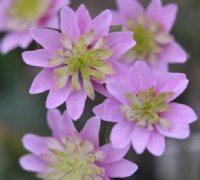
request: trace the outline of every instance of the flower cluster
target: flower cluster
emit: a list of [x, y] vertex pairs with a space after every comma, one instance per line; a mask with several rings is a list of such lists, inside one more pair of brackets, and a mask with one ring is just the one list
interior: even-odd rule
[[[189, 125], [197, 119], [196, 114], [189, 106], [173, 102], [186, 88], [189, 82], [184, 73], [173, 73], [168, 71], [168, 63], [184, 63], [187, 59], [187, 54], [174, 39], [170, 32], [175, 22], [177, 10], [177, 4], [162, 5], [161, 0], [152, 0], [146, 9], [136, 0], [116, 0], [119, 10], [105, 10], [93, 19], [83, 4], [75, 11], [68, 7], [69, 0], [2, 0], [2, 6], [0, 10], [0, 30], [8, 33], [3, 40], [1, 49], [4, 54], [16, 46], [26, 48], [33, 38], [40, 46], [38, 50], [26, 51], [21, 55], [26, 64], [42, 68], [31, 85], [30, 93], [35, 94], [49, 91], [46, 103], [48, 111], [48, 124], [52, 132], [52, 137], [42, 137], [31, 134], [25, 135], [23, 139], [23, 145], [31, 153], [20, 158], [20, 164], [25, 170], [36, 172], [39, 178], [47, 180], [108, 180], [112, 178], [122, 178], [130, 176], [137, 170], [137, 166], [124, 158], [132, 145], [137, 154], [142, 154], [146, 149], [155, 156], [161, 156], [165, 149], [165, 137], [180, 139], [186, 139], [190, 133]], [[72, 121], [78, 120], [83, 113], [87, 97], [94, 101], [96, 91], [106, 97], [104, 102], [94, 107], [93, 111], [96, 116], [87, 121], [82, 131], [78, 132]], [[110, 143], [103, 145], [99, 144], [100, 119], [114, 124], [110, 136]], [[66, 110], [62, 116], [57, 108], [64, 103], [66, 104]], [[117, 25], [122, 26], [122, 30], [113, 32], [111, 27]], [[57, 14], [60, 9], [60, 20], [57, 19]]]

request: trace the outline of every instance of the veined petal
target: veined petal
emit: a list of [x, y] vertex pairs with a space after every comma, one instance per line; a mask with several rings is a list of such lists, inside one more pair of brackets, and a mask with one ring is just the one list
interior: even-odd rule
[[107, 38], [109, 47], [114, 50], [114, 52], [111, 58], [117, 58], [124, 54], [126, 52], [130, 49], [135, 46], [136, 43], [133, 38], [133, 33], [131, 32], [112, 32], [114, 33], [110, 33]]
[[73, 42], [80, 34], [80, 30], [78, 25], [78, 21], [75, 13], [72, 9], [66, 6], [67, 7], [62, 8], [60, 18], [61, 16], [61, 29], [63, 33], [70, 37]]
[[160, 156], [164, 153], [165, 147], [165, 139], [163, 135], [155, 131], [155, 132], [152, 133], [148, 143], [147, 148], [152, 154], [156, 156]]
[[103, 11], [100, 15], [99, 15], [93, 19], [93, 24], [96, 34], [96, 38], [103, 36], [107, 36], [109, 32], [110, 24], [111, 26], [112, 17], [111, 12], [108, 10]]
[[47, 49], [58, 49], [62, 47], [61, 43], [60, 39], [61, 41], [61, 33], [57, 32], [59, 31], [48, 29], [34, 29], [34, 28], [30, 30], [31, 33], [35, 41], [39, 43], [42, 46]]
[[117, 123], [113, 128], [111, 132], [110, 139], [112, 144], [114, 148], [120, 148], [118, 149], [124, 148], [129, 145], [130, 145], [131, 141], [131, 135], [134, 127], [133, 124], [126, 122], [119, 122], [121, 123]]
[[65, 87], [61, 89], [56, 89], [58, 88], [54, 87], [51, 89], [50, 88], [49, 94], [47, 98], [46, 105], [47, 108], [50, 109], [55, 108], [62, 104], [66, 101], [68, 96], [70, 95], [71, 91], [71, 89], [69, 85], [65, 86]]
[[88, 28], [89, 27], [91, 26], [92, 20], [88, 11], [84, 5], [82, 4], [78, 9], [76, 12], [78, 23], [80, 29], [80, 33], [83, 34]]
[[33, 82], [32, 83], [31, 87], [29, 91], [30, 94], [35, 94], [43, 92], [48, 90], [52, 87], [54, 82], [53, 77], [53, 70], [51, 69], [43, 69], [35, 78]]
[[142, 154], [147, 146], [147, 145], [149, 141], [150, 135], [151, 137], [151, 132], [145, 128], [141, 128], [136, 126], [135, 127], [132, 134], [132, 143], [133, 147], [138, 154]]
[[34, 155], [30, 154], [26, 155], [21, 158], [20, 159], [20, 164], [23, 169], [28, 171], [37, 172], [42, 172], [46, 166], [46, 163], [40, 158]]
[[85, 102], [87, 97], [86, 93], [83, 91], [75, 91], [71, 93], [67, 99], [66, 104], [68, 112], [70, 116], [73, 120], [75, 120], [79, 119], [83, 112], [85, 106]]
[[115, 163], [109, 164], [103, 166], [106, 172], [106, 175], [112, 178], [118, 178], [122, 177], [122, 178], [130, 176], [138, 169], [137, 165], [136, 165], [133, 163], [127, 160], [124, 159]]
[[51, 67], [53, 66], [49, 63], [49, 59], [53, 57], [54, 55], [54, 51], [52, 51], [45, 49], [37, 49], [39, 50], [31, 51], [26, 51], [22, 54], [23, 60], [24, 60], [26, 64], [34, 66], [45, 67]]
[[94, 144], [97, 148], [99, 145], [99, 137], [100, 123], [100, 119], [96, 116], [91, 118], [86, 122], [86, 123], [83, 129], [81, 130], [80, 134], [83, 139], [85, 139], [89, 140], [94, 143]]
[[152, 87], [155, 87], [156, 83], [155, 78], [152, 71], [150, 69], [144, 62], [140, 61], [138, 61], [129, 69], [128, 73], [128, 77], [131, 82], [132, 82], [132, 86], [139, 91], [145, 91]]
[[144, 9], [142, 5], [140, 4], [138, 0], [117, 0], [117, 5], [119, 9], [122, 14], [123, 15], [127, 17], [132, 18], [136, 20], [139, 14], [140, 14], [144, 13]]

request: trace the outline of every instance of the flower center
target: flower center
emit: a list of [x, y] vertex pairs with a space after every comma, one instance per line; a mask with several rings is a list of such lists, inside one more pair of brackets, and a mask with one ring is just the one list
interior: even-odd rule
[[24, 29], [29, 27], [35, 24], [39, 18], [41, 18], [48, 9], [50, 4], [50, 0], [12, 0], [12, 3], [9, 9], [8, 10], [8, 16], [10, 17], [9, 21], [9, 28], [12, 29]]
[[154, 64], [156, 60], [155, 56], [159, 53], [163, 51], [162, 45], [165, 45], [172, 41], [173, 39], [171, 35], [162, 31], [162, 29], [159, 24], [149, 20], [144, 16], [142, 15], [138, 17], [138, 22], [136, 23], [130, 19], [128, 19], [128, 26], [129, 30], [133, 31], [134, 33], [133, 39], [134, 38], [136, 42], [136, 46], [129, 51], [128, 54], [128, 59], [131, 61], [139, 59], [140, 60], [146, 60], [150, 63]]
[[75, 40], [73, 44], [67, 36], [63, 35], [61, 41], [64, 48], [57, 50], [53, 58], [49, 60], [49, 63], [54, 66], [58, 66], [54, 71], [56, 82], [56, 87], [60, 89], [61, 88], [65, 87], [70, 78], [71, 85], [73, 90], [80, 90], [83, 86], [85, 91], [90, 98], [94, 100], [94, 91], [93, 86], [90, 79], [97, 81], [102, 81], [109, 75], [114, 74], [114, 70], [111, 64], [107, 60], [113, 53], [113, 51], [109, 49], [106, 49], [106, 38], [100, 38], [97, 42], [93, 42], [95, 37], [94, 31], [93, 30], [86, 33], [82, 36]]
[[[54, 148], [53, 146], [49, 148], [50, 152], [48, 156], [46, 156], [46, 161], [50, 161], [48, 163], [48, 167], [45, 172], [39, 174], [40, 177], [46, 180], [84, 180], [92, 180], [96, 179], [99, 180], [103, 180], [105, 173], [104, 169], [95, 164], [104, 160], [104, 153], [101, 151], [95, 151], [93, 144], [93, 143], [87, 140], [82, 140], [78, 135], [73, 138], [69, 137], [63, 140], [62, 144], [56, 140], [54, 139], [52, 140], [54, 145]], [[57, 143], [57, 148], [55, 148], [55, 143], [56, 145]]]
[[161, 123], [166, 129], [169, 125], [169, 121], [161, 118], [159, 113], [165, 112], [168, 110], [168, 106], [167, 99], [173, 94], [171, 93], [163, 93], [157, 94], [155, 93], [155, 89], [153, 87], [146, 90], [148, 91], [138, 93], [137, 95], [135, 94], [127, 94], [127, 98], [130, 103], [130, 105], [121, 105], [121, 112], [125, 115], [125, 119], [130, 122], [134, 121], [140, 127], [146, 127], [150, 129], [148, 130], [152, 130], [153, 126], [157, 123]]

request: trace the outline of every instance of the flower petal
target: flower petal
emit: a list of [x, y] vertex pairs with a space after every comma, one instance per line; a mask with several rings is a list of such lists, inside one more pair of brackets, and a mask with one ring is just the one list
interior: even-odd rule
[[182, 47], [178, 44], [175, 42], [173, 42], [169, 44], [164, 47], [164, 51], [160, 54], [159, 54], [157, 58], [160, 62], [161, 61], [172, 63], [182, 63], [186, 62], [188, 57], [186, 53]]
[[186, 75], [182, 73], [166, 73], [157, 77], [157, 92], [172, 92], [173, 94], [173, 96], [169, 99], [170, 101], [174, 99], [179, 96], [179, 95], [183, 93], [187, 86], [189, 81], [188, 80], [186, 77]]
[[30, 154], [28, 155], [26, 155], [21, 158], [20, 159], [20, 164], [23, 169], [28, 171], [37, 172], [41, 172], [45, 169], [46, 165], [44, 161], [38, 157], [34, 155]]
[[160, 156], [164, 153], [165, 147], [165, 140], [164, 136], [159, 133], [155, 131], [155, 132], [152, 133], [148, 143], [147, 148], [152, 154], [156, 156]]
[[177, 120], [178, 119], [181, 121], [183, 121], [187, 123], [191, 123], [197, 120], [198, 118], [196, 114], [193, 109], [186, 105], [177, 103], [171, 103], [169, 104], [170, 108], [170, 112], [177, 116]]
[[68, 36], [69, 36], [72, 41], [74, 41], [80, 34], [79, 25], [78, 27], [78, 22], [75, 12], [70, 8], [66, 6], [62, 8], [61, 13], [61, 31]]
[[150, 131], [144, 128], [140, 128], [136, 126], [135, 127], [132, 134], [132, 144], [135, 150], [138, 154], [142, 154], [147, 146], [151, 133]]
[[114, 54], [112, 55], [111, 59], [113, 58], [117, 58], [124, 54], [126, 52], [130, 49], [135, 46], [136, 43], [133, 38], [133, 33], [131, 32], [112, 32], [114, 33], [109, 33], [109, 34], [107, 38], [108, 42], [108, 46], [111, 47], [112, 50], [114, 50]]
[[85, 102], [87, 98], [87, 94], [83, 91], [76, 91], [72, 93], [71, 93], [67, 99], [66, 104], [68, 112], [70, 116], [73, 120], [75, 120], [79, 119], [82, 114], [84, 110], [85, 104]]
[[87, 140], [89, 140], [93, 142], [96, 147], [100, 146], [99, 145], [99, 137], [100, 123], [100, 119], [96, 116], [91, 118], [86, 122], [86, 123], [84, 127], [81, 131], [80, 133], [81, 137]]
[[120, 102], [124, 104], [127, 104], [128, 102], [126, 96], [129, 93], [135, 93], [136, 91], [129, 82], [124, 80], [125, 81], [120, 80], [122, 81], [119, 81], [108, 83], [106, 87], [107, 87], [108, 92], [112, 95]]
[[119, 122], [124, 120], [123, 115], [120, 111], [120, 106], [119, 102], [112, 98], [107, 98], [109, 99], [106, 99], [103, 103], [98, 105], [95, 108], [94, 106], [93, 112], [103, 120], [105, 121], [112, 122]]
[[148, 5], [146, 14], [147, 14], [148, 17], [152, 19], [157, 20], [161, 14], [162, 10], [162, 4], [161, 0], [152, 0], [150, 4]]
[[124, 159], [122, 160], [112, 164], [107, 164], [103, 166], [106, 172], [106, 174], [108, 177], [115, 178], [122, 178], [130, 176], [135, 173], [135, 172], [138, 168], [136, 164], [135, 164], [130, 161]]
[[174, 105], [170, 105], [168, 111], [164, 113], [160, 114], [161, 117], [169, 121], [169, 123], [170, 123], [168, 128], [163, 127], [160, 124], [156, 125], [157, 130], [162, 134], [168, 137], [179, 139], [184, 139], [190, 136], [190, 132], [189, 126], [187, 120], [182, 119], [183, 116], [179, 116], [181, 115], [179, 114], [183, 112], [177, 112], [173, 110]]
[[22, 140], [23, 144], [23, 145], [25, 148], [26, 149], [31, 152], [37, 155], [40, 155], [46, 152], [48, 149], [45, 138], [43, 137], [38, 136], [33, 134], [26, 134], [23, 138]]
[[103, 164], [108, 164], [122, 160], [123, 158], [127, 153], [130, 147], [131, 146], [127, 146], [126, 148], [121, 149], [117, 149], [113, 148], [111, 144], [107, 144], [103, 146], [99, 149], [102, 150], [105, 154], [105, 158], [102, 163]]
[[131, 135], [134, 127], [133, 124], [126, 122], [119, 122], [121, 123], [117, 123], [113, 128], [111, 132], [110, 139], [112, 144], [114, 148], [124, 148], [128, 146], [131, 142]]
[[48, 124], [53, 133], [53, 136], [57, 138], [62, 138], [63, 136], [65, 137], [73, 135], [77, 132], [71, 119], [66, 111], [62, 116], [59, 110], [57, 109], [50, 109], [47, 114]]
[[46, 105], [47, 108], [50, 109], [55, 108], [64, 103], [67, 99], [71, 92], [70, 86], [68, 84], [67, 86], [61, 89], [56, 89], [58, 88], [54, 87], [51, 89], [50, 90], [49, 94], [47, 98]]
[[58, 49], [62, 47], [61, 42], [61, 33], [57, 32], [59, 31], [48, 29], [38, 29], [34, 28], [30, 30], [32, 36], [36, 42], [37, 42], [43, 47], [47, 49]]
[[160, 22], [163, 24], [164, 28], [165, 31], [168, 32], [171, 30], [175, 22], [178, 8], [176, 4], [170, 3], [163, 7], [162, 14], [162, 16], [160, 16]]
[[111, 24], [112, 18], [111, 12], [108, 10], [103, 11], [100, 15], [99, 15], [93, 19], [93, 26], [95, 30], [96, 34], [96, 38], [98, 38], [102, 36], [107, 36], [109, 32], [109, 29]]
[[78, 24], [80, 29], [80, 33], [83, 34], [84, 34], [88, 27], [91, 26], [92, 20], [88, 11], [84, 5], [82, 4], [78, 9], [76, 12]]
[[50, 65], [49, 60], [51, 58], [54, 56], [54, 52], [46, 49], [37, 49], [39, 50], [31, 51], [26, 51], [22, 54], [23, 60], [24, 60], [26, 64], [34, 66], [43, 67], [52, 67], [52, 65]]
[[155, 87], [156, 84], [154, 75], [153, 74], [149, 67], [145, 63], [141, 61], [137, 61], [132, 67], [131, 66], [128, 72], [128, 77], [131, 82], [132, 82], [132, 86], [133, 86], [139, 91], [145, 91], [152, 87]]
[[1, 51], [4, 55], [5, 54], [19, 46], [23, 48], [25, 48], [31, 43], [32, 39], [29, 33], [27, 32], [21, 33], [15, 32], [11, 32], [13, 33], [8, 33], [3, 39], [1, 43]]
[[138, 2], [140, 1], [134, 0], [116, 0], [118, 8], [119, 8], [120, 13], [124, 15], [125, 16], [127, 17], [125, 18], [133, 18], [135, 20], [137, 19], [138, 15], [144, 13], [144, 9], [142, 5]]
[[50, 89], [52, 87], [54, 79], [53, 81], [53, 70], [51, 69], [43, 69], [35, 78], [33, 82], [29, 91], [30, 94], [35, 94], [43, 92]]

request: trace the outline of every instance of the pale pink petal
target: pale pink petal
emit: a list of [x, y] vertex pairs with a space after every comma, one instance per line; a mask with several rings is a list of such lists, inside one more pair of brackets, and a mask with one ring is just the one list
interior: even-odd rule
[[33, 39], [31, 36], [30, 32], [28, 31], [23, 32], [25, 33], [20, 33], [19, 35], [20, 39], [19, 42], [19, 46], [24, 49], [27, 48], [32, 41]]
[[68, 0], [54, 0], [55, 2], [51, 10], [51, 14], [54, 14], [61, 10], [61, 8], [65, 6], [65, 5], [69, 5], [70, 3], [70, 1]]
[[123, 81], [121, 80], [119, 81], [108, 83], [106, 87], [107, 87], [108, 92], [112, 95], [120, 102], [124, 104], [128, 104], [128, 101], [126, 95], [129, 93], [136, 93], [136, 91], [133, 87], [129, 82], [130, 81], [125, 81], [125, 80]]
[[96, 92], [97, 92], [106, 97], [109, 97], [110, 95], [106, 89], [103, 84], [98, 83], [94, 81], [93, 80], [92, 84]]
[[108, 37], [107, 38], [108, 42], [108, 46], [113, 50], [114, 50], [114, 54], [112, 55], [111, 59], [113, 58], [117, 58], [124, 54], [126, 52], [130, 49], [135, 46], [136, 43], [133, 38], [133, 33], [131, 32], [112, 32], [114, 33], [109, 33]]
[[48, 29], [31, 29], [30, 31], [32, 35], [32, 36], [36, 42], [37, 42], [43, 47], [47, 49], [58, 49], [62, 47], [61, 42], [61, 33], [57, 32], [59, 31]]
[[83, 139], [88, 140], [89, 140], [94, 143], [94, 144], [97, 148], [99, 145], [99, 137], [100, 123], [100, 119], [96, 116], [91, 118], [86, 122], [86, 123], [84, 127], [81, 131], [80, 134]]
[[61, 114], [59, 110], [55, 109], [50, 109], [52, 110], [49, 110], [47, 115], [48, 123], [49, 126], [53, 133], [53, 137], [60, 138], [61, 138], [74, 135], [77, 132], [74, 126], [72, 121], [67, 112], [64, 113], [63, 116]]
[[127, 17], [125, 18], [133, 18], [135, 20], [137, 19], [138, 15], [142, 14], [143, 12], [144, 14], [144, 9], [142, 5], [140, 4], [138, 0], [117, 0], [117, 5], [121, 14], [125, 16]]
[[164, 30], [167, 32], [169, 32], [172, 28], [175, 22], [178, 8], [176, 4], [174, 4], [170, 3], [172, 4], [167, 4], [167, 5], [163, 7], [162, 14], [162, 16], [160, 16], [160, 23], [162, 23], [164, 27]]
[[34, 155], [30, 154], [26, 155], [19, 159], [21, 160], [19, 161], [21, 166], [24, 170], [35, 172], [41, 172], [45, 169], [46, 165], [44, 161], [38, 157]]
[[132, 82], [132, 86], [133, 86], [139, 91], [145, 91], [152, 87], [155, 87], [156, 84], [154, 75], [153, 74], [149, 67], [148, 68], [147, 64], [141, 61], [137, 61], [132, 67], [131, 66], [128, 72], [128, 77], [131, 82]]
[[103, 166], [106, 172], [106, 174], [108, 177], [115, 178], [122, 178], [130, 176], [135, 173], [135, 170], [136, 172], [138, 168], [136, 164], [135, 164], [130, 161], [124, 159], [122, 160], [112, 164], [107, 164]]
[[104, 152], [105, 154], [105, 158], [102, 163], [103, 164], [108, 164], [122, 160], [123, 158], [127, 153], [130, 147], [131, 146], [128, 146], [122, 149], [117, 149], [113, 148], [111, 144], [107, 144], [105, 145], [101, 147], [100, 146], [100, 150]]
[[157, 124], [156, 127], [159, 132], [165, 136], [178, 139], [184, 139], [188, 137], [189, 137], [190, 133], [190, 129], [187, 120], [182, 119], [182, 115], [181, 117], [179, 116], [181, 112], [177, 112], [172, 109], [173, 107], [170, 106], [168, 111], [160, 114], [161, 118], [163, 118], [169, 121], [169, 127], [164, 127], [160, 124]]
[[24, 60], [26, 64], [34, 66], [43, 67], [52, 67], [52, 65], [50, 65], [49, 60], [51, 58], [54, 56], [54, 51], [52, 51], [45, 49], [37, 49], [39, 50], [31, 51], [26, 51], [22, 54], [23, 60]]
[[65, 34], [70, 37], [73, 42], [80, 34], [80, 30], [79, 29], [77, 17], [74, 11], [70, 8], [66, 6], [62, 8], [60, 18], [61, 16], [61, 31]]
[[154, 74], [158, 76], [163, 74], [164, 73], [165, 73], [169, 72], [168, 63], [169, 62], [161, 61], [160, 62], [159, 58], [155, 64], [149, 63], [149, 65]]
[[96, 34], [96, 38], [98, 38], [102, 36], [107, 36], [109, 32], [109, 29], [111, 24], [112, 18], [111, 12], [108, 10], [103, 11], [100, 15], [99, 15], [93, 19], [93, 26], [95, 30]]
[[54, 87], [51, 89], [50, 90], [49, 94], [47, 98], [46, 105], [47, 108], [50, 109], [55, 108], [64, 103], [67, 99], [71, 92], [71, 89], [69, 85], [65, 86], [65, 87], [61, 89], [56, 89], [58, 88]]
[[188, 123], [192, 123], [197, 120], [198, 117], [197, 116], [193, 109], [186, 105], [177, 103], [170, 103], [169, 106], [170, 106], [169, 109], [170, 107], [170, 112], [177, 116], [177, 120], [178, 119], [181, 121]]
[[133, 147], [138, 154], [142, 154], [146, 148], [150, 137], [151, 136], [151, 132], [145, 128], [141, 128], [136, 126], [135, 127], [132, 134], [132, 143]]
[[75, 120], [79, 119], [82, 114], [84, 110], [85, 104], [85, 102], [87, 98], [87, 94], [83, 91], [74, 91], [76, 92], [72, 92], [67, 99], [66, 104], [68, 112], [72, 119]]
[[169, 100], [170, 101], [174, 99], [180, 95], [185, 90], [187, 86], [189, 81], [188, 80], [185, 75], [186, 74], [180, 73], [166, 73], [157, 77], [157, 92], [171, 92], [173, 93]]
[[157, 56], [157, 58], [160, 62], [161, 61], [172, 63], [182, 63], [186, 62], [186, 61], [188, 57], [186, 53], [182, 47], [178, 44], [175, 42], [173, 42], [168, 45], [167, 44], [164, 48], [164, 51]]
[[53, 81], [53, 70], [51, 69], [43, 69], [35, 78], [33, 82], [32, 83], [31, 87], [29, 91], [30, 94], [34, 94], [41, 93], [48, 90], [52, 87], [54, 79]]
[[152, 154], [156, 156], [160, 156], [164, 153], [165, 147], [165, 140], [164, 136], [159, 133], [155, 131], [155, 132], [152, 133], [148, 143], [147, 148]]
[[112, 10], [111, 12], [112, 14], [112, 25], [121, 25], [125, 23], [126, 23], [126, 17], [124, 17], [124, 15], [117, 11]]
[[22, 140], [23, 144], [23, 145], [25, 148], [26, 149], [31, 152], [37, 155], [40, 155], [46, 152], [48, 149], [45, 138], [43, 137], [38, 136], [33, 134], [26, 134], [23, 138]]
[[113, 128], [111, 132], [110, 139], [112, 144], [114, 148], [124, 148], [128, 146], [131, 142], [131, 137], [134, 127], [135, 126], [131, 123], [125, 122], [119, 122], [121, 123], [117, 123]]
[[80, 33], [83, 34], [88, 27], [91, 26], [92, 20], [88, 11], [84, 5], [82, 4], [78, 9], [76, 12], [78, 24], [80, 29]]
[[147, 6], [147, 11], [146, 13], [149, 18], [154, 20], [158, 20], [161, 14], [162, 10], [162, 4], [161, 0], [152, 0], [148, 7]]
[[102, 104], [96, 106], [93, 110], [93, 112], [103, 120], [105, 121], [112, 122], [119, 122], [124, 120], [123, 114], [121, 113], [120, 108], [120, 103], [114, 99], [112, 98], [108, 98], [110, 99], [106, 99]]
[[3, 39], [1, 43], [1, 53], [5, 54], [9, 52], [9, 51], [18, 47], [20, 43], [20, 39], [21, 37], [19, 33], [8, 33]]

